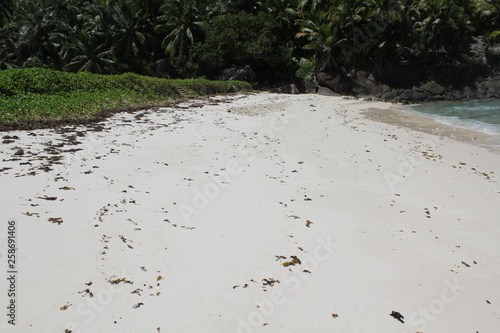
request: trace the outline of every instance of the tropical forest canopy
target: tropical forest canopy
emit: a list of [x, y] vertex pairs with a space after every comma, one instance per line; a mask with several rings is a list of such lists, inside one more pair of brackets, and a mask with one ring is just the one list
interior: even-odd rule
[[[130, 72], [154, 76], [157, 61], [168, 58], [175, 69], [170, 76], [218, 78], [224, 68], [250, 65], [261, 83], [303, 78], [309, 79], [320, 70], [347, 73], [357, 70], [380, 71], [388, 63], [402, 64], [427, 71], [465, 69], [477, 73], [499, 67], [495, 52], [500, 42], [500, 0], [328, 0], [265, 0], [259, 1], [237, 0], [230, 1], [175, 0], [0, 0], [0, 69], [15, 68], [41, 67], [73, 72], [84, 71], [107, 74]], [[483, 59], [477, 59], [477, 48], [483, 49]]]

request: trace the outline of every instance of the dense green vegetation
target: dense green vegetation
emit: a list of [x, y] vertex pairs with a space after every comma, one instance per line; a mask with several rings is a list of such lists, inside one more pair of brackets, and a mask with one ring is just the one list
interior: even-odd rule
[[252, 89], [248, 83], [233, 81], [210, 81], [203, 79], [171, 80], [142, 76], [130, 73], [118, 75], [102, 75], [85, 72], [79, 73], [69, 73], [39, 68], [30, 69], [12, 69], [0, 71], [0, 124], [9, 128], [16, 127], [38, 127], [59, 122], [82, 121], [90, 120], [101, 117], [106, 110], [115, 109], [121, 110], [130, 108], [157, 105], [163, 105], [175, 99], [213, 94], [229, 93], [239, 91], [247, 91]]
[[[251, 0], [4, 0], [0, 0], [0, 69], [13, 68], [43, 67], [72, 72], [89, 71], [94, 73], [115, 74], [130, 72], [154, 76], [157, 60], [169, 59], [176, 69], [170, 76], [216, 78], [225, 67], [250, 65], [261, 83], [295, 78], [303, 57], [316, 64], [315, 70], [334, 70], [346, 73], [361, 69], [381, 73], [387, 63], [410, 65], [419, 69], [424, 76], [437, 69], [452, 73], [458, 68], [478, 73], [499, 65], [497, 48], [500, 41], [500, 0]], [[478, 62], [474, 53], [477, 46], [485, 50], [486, 59]], [[299, 77], [307, 77], [314, 73], [304, 73], [305, 66], [300, 66]]]
[[319, 24], [320, 29], [316, 29], [317, 21], [314, 17], [303, 21], [302, 33], [310, 42], [311, 47], [322, 53], [322, 61], [325, 66], [332, 66], [334, 61], [341, 66], [371, 69], [375, 66], [382, 66], [383, 61], [404, 62], [432, 70], [439, 70], [450, 64], [462, 64], [466, 66], [469, 61], [470, 46], [476, 36], [481, 43], [488, 45], [494, 44], [492, 38], [499, 26], [499, 18], [500, 0], [480, 0], [476, 1], [464, 0], [397, 1], [366, 1], [355, 0], [351, 1], [335, 1], [327, 12], [318, 11], [318, 16], [327, 15], [322, 20], [337, 23], [330, 26], [331, 31], [323, 31], [324, 27]]

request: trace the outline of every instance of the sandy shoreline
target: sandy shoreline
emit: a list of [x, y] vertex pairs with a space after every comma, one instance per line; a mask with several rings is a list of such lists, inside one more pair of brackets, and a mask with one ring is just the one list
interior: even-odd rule
[[[6, 265], [7, 219], [18, 221], [19, 266], [16, 327], [7, 324], [6, 315], [0, 324], [1, 332], [232, 332], [494, 332], [500, 325], [500, 265], [497, 255], [500, 249], [500, 155], [472, 144], [399, 126], [408, 120], [392, 111], [389, 116], [396, 125], [373, 120], [375, 116], [366, 117], [366, 108], [381, 108], [382, 103], [361, 103], [340, 98], [314, 95], [278, 95], [264, 93], [245, 96], [217, 97], [208, 103], [188, 102], [177, 107], [120, 114], [95, 126], [61, 130], [15, 131], [2, 133], [11, 142], [2, 144], [1, 201], [0, 260]], [[0, 279], [1, 302], [7, 304], [7, 280]], [[404, 316], [404, 324], [389, 315], [394, 310]]]
[[385, 103], [369, 103], [366, 110], [361, 113], [369, 119], [394, 125], [408, 128], [426, 133], [448, 137], [460, 141], [480, 146], [491, 150], [500, 154], [497, 139], [490, 135], [481, 132], [449, 126], [436, 122], [432, 117], [410, 112], [403, 107], [398, 105], [392, 105]]

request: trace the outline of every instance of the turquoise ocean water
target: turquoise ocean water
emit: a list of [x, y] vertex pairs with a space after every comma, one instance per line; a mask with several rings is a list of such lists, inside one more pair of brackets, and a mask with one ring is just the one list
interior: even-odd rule
[[500, 148], [500, 101], [483, 101], [479, 102], [445, 102], [427, 103], [408, 106], [411, 111], [433, 117], [435, 121], [450, 126], [477, 131], [491, 135], [491, 140], [488, 140], [490, 144], [496, 148]]

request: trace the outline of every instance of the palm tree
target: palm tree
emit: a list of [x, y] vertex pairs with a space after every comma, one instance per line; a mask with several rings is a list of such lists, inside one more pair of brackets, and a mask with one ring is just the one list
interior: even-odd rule
[[386, 43], [396, 25], [403, 20], [402, 8], [402, 1], [396, 0], [346, 0], [338, 0], [331, 2], [327, 2], [319, 0], [302, 0], [299, 4], [298, 8], [303, 18], [295, 20], [301, 31], [296, 34], [296, 38], [303, 38], [307, 40], [303, 48], [315, 50], [318, 67], [318, 71], [330, 68], [339, 68], [344, 66], [360, 68], [369, 67], [383, 57], [392, 44]]
[[296, 38], [306, 38], [306, 44], [302, 47], [307, 50], [314, 50], [317, 64], [317, 73], [327, 68], [337, 67], [337, 64], [334, 59], [332, 49], [337, 45], [339, 37], [338, 36], [339, 31], [337, 26], [331, 24], [331, 18], [328, 12], [318, 10], [314, 10], [309, 13], [308, 18], [300, 19], [296, 21], [300, 28], [300, 32], [296, 33]]
[[450, 58], [454, 58], [467, 49], [470, 42], [471, 31], [468, 23], [469, 19], [463, 6], [459, 6], [455, 0], [430, 0], [429, 1], [416, 3], [413, 7], [413, 15], [411, 18], [414, 28], [413, 44], [412, 47], [416, 52], [428, 55], [430, 61], [444, 64], [448, 62]]
[[147, 60], [150, 55], [148, 50], [151, 27], [148, 16], [136, 2], [129, 0], [119, 5], [114, 2], [110, 3], [107, 9], [107, 16], [108, 22], [112, 27], [110, 31], [112, 31], [111, 38], [109, 42], [112, 46], [113, 52], [120, 64], [127, 64], [134, 72], [142, 72], [144, 67], [143, 62]]
[[13, 6], [13, 1], [11, 0], [0, 0], [0, 29], [4, 24], [4, 20], [5, 20], [12, 14]]
[[16, 61], [17, 55], [17, 50], [15, 41], [13, 37], [14, 32], [9, 29], [9, 27], [0, 28], [0, 69], [6, 69], [13, 68], [17, 67]]
[[164, 14], [157, 19], [161, 22], [155, 29], [157, 33], [167, 33], [166, 37], [162, 40], [162, 47], [167, 55], [173, 58], [178, 55], [181, 51], [197, 41], [201, 41], [202, 37], [208, 26], [197, 7], [198, 2], [190, 0], [167, 0], [163, 5], [161, 9]]
[[77, 14], [81, 9], [76, 6], [76, 3], [81, 0], [49, 0], [42, 2], [24, 0], [26, 1], [19, 1], [10, 22], [10, 37], [16, 45], [17, 60], [16, 61], [20, 67], [25, 67], [38, 66], [59, 69], [65, 66], [62, 50], [64, 46], [70, 41], [71, 35], [75, 29], [69, 22], [74, 22]]
[[64, 70], [75, 71], [87, 71], [100, 74], [112, 72], [112, 67], [115, 63], [112, 50], [104, 43], [102, 41], [102, 36], [96, 35], [98, 34], [93, 35], [86, 31], [82, 30], [75, 34], [72, 43], [67, 47], [66, 52], [72, 55], [71, 60], [65, 67]]
[[149, 17], [153, 19], [160, 15], [160, 8], [163, 2], [162, 0], [136, 0], [137, 6], [137, 7], [143, 9], [141, 10], [149, 16]]

